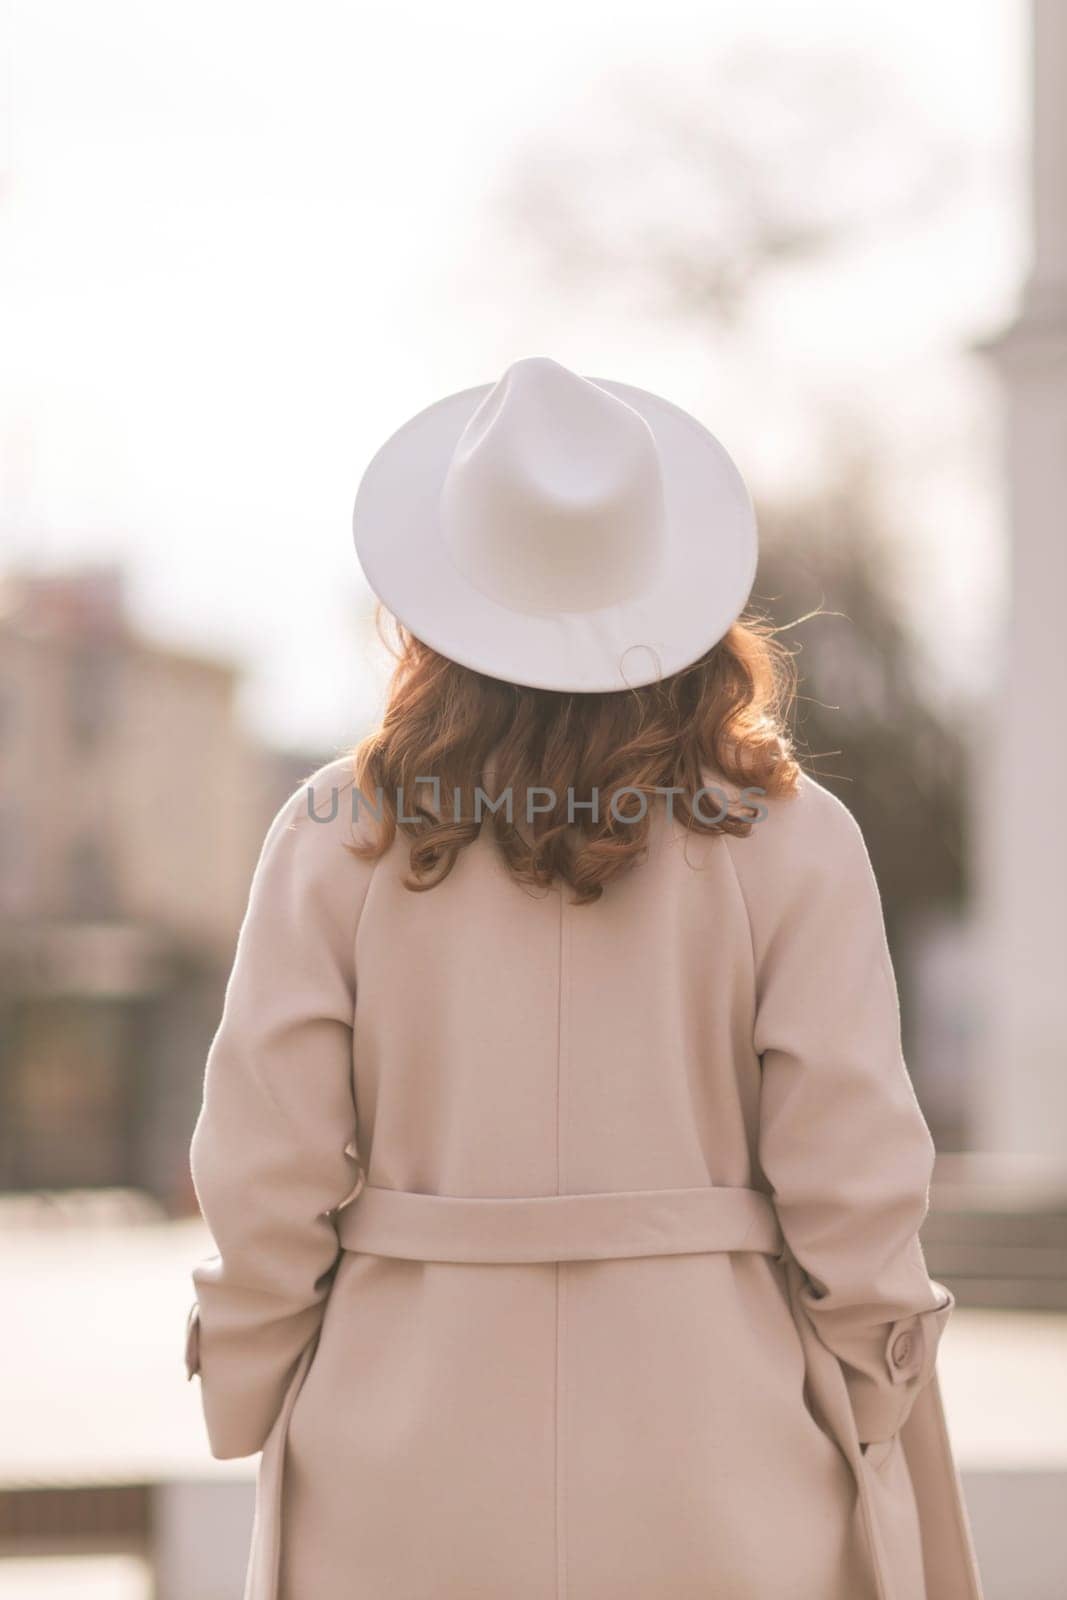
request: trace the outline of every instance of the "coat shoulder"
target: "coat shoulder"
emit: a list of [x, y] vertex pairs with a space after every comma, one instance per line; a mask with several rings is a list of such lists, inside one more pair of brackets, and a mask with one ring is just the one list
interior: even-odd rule
[[353, 756], [349, 754], [332, 759], [310, 772], [289, 795], [277, 812], [270, 826], [268, 837], [284, 832], [301, 832], [301, 852], [323, 851], [326, 855], [335, 853], [338, 844], [367, 845], [375, 842], [376, 832], [374, 812], [369, 802], [357, 789]]
[[763, 804], [767, 810], [768, 837], [777, 836], [813, 845], [821, 842], [831, 846], [835, 841], [844, 844], [860, 835], [859, 826], [852, 812], [842, 800], [805, 771], [801, 769], [796, 790], [792, 794], [765, 798]]
[[323, 763], [300, 782], [279, 807], [268, 828], [261, 849], [257, 875], [261, 879], [277, 879], [281, 874], [328, 898], [337, 895], [347, 899], [355, 879], [368, 878], [378, 857], [367, 850], [375, 845], [378, 825], [372, 810], [357, 789], [351, 754]]
[[802, 770], [796, 788], [791, 794], [757, 797], [761, 814], [747, 837], [724, 836], [726, 847], [743, 884], [748, 881], [776, 886], [781, 892], [828, 877], [834, 877], [850, 867], [867, 869], [869, 860], [861, 829], [851, 811], [838, 797]]
[[764, 816], [753, 824], [748, 837], [722, 836], [748, 918], [754, 948], [761, 960], [795, 939], [818, 942], [824, 954], [837, 941], [853, 937], [856, 930], [880, 924], [881, 899], [863, 834], [848, 806], [804, 772], [793, 794], [763, 797]]

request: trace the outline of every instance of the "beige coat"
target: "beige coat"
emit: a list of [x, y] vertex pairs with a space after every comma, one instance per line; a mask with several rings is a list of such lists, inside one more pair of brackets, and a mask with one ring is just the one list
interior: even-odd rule
[[272, 823], [255, 875], [192, 1147], [193, 1178], [220, 1254], [197, 1268], [186, 1359], [199, 1376], [212, 1451], [222, 1458], [262, 1452], [247, 1596], [267, 1600], [973, 1600], [979, 1589], [939, 1400], [934, 1356], [952, 1298], [928, 1278], [917, 1236], [927, 1203], [933, 1149], [901, 1057], [897, 998], [876, 885], [860, 831], [846, 808], [810, 778], [796, 798], [772, 801], [748, 839], [688, 835], [660, 811], [647, 859], [590, 907], [516, 886], [484, 835], [430, 893], [404, 890], [405, 842], [371, 864], [342, 849], [342, 841], [375, 825], [365, 811], [353, 831], [349, 767], [338, 760], [313, 778], [318, 822], [301, 787]]

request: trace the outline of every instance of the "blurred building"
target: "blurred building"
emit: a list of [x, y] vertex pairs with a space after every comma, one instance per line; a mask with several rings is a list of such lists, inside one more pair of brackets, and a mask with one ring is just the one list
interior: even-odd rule
[[244, 735], [235, 709], [238, 673], [233, 665], [168, 648], [141, 636], [129, 625], [118, 571], [105, 569], [67, 575], [10, 577], [0, 589], [0, 1190], [129, 1185], [179, 1207], [191, 1199], [187, 1167], [188, 1139], [199, 1098], [204, 1056], [218, 1017], [251, 872], [267, 823], [286, 791], [290, 771], [274, 768]]

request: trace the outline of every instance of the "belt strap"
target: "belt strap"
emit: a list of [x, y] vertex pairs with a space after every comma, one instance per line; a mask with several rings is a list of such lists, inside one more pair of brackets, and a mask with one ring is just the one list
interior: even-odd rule
[[334, 1216], [342, 1248], [369, 1254], [413, 1260], [482, 1263], [519, 1263], [606, 1259], [705, 1252], [752, 1251], [777, 1255], [784, 1246], [773, 1204], [767, 1194], [746, 1188], [708, 1187], [503, 1198], [475, 1198], [416, 1193], [365, 1184]]

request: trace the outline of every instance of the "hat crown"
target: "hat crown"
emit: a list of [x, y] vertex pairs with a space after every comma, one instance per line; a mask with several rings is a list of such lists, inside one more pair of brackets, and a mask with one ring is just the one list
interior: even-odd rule
[[666, 501], [659, 450], [650, 425], [636, 410], [614, 394], [544, 356], [515, 361], [473, 412], [452, 454], [440, 495], [441, 533], [451, 560], [473, 585], [499, 603], [522, 612], [579, 612], [614, 605], [642, 591], [660, 566], [667, 533]]

